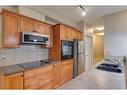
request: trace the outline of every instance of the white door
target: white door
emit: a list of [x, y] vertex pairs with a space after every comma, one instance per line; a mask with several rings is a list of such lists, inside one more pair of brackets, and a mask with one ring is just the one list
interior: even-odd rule
[[87, 36], [85, 38], [85, 71], [87, 71], [91, 69], [92, 67], [92, 38]]

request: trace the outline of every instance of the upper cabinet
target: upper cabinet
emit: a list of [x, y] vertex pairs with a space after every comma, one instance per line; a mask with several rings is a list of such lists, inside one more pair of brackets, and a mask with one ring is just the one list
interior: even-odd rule
[[[10, 48], [14, 48], [19, 47], [20, 43], [20, 32], [24, 31], [29, 32], [37, 32], [43, 35], [48, 35], [49, 37], [49, 42], [45, 45], [41, 46], [47, 48], [49, 48], [54, 47], [52, 46], [56, 44], [52, 44], [56, 42], [54, 41], [53, 40], [53, 35], [56, 35], [56, 38], [57, 36], [59, 40], [66, 40], [73, 41], [73, 39], [81, 40], [82, 36], [81, 32], [78, 31], [70, 27], [64, 26], [66, 25], [58, 24], [54, 26], [51, 25], [37, 20], [33, 19], [29, 17], [24, 16], [10, 11], [5, 10], [3, 11], [2, 12], [2, 16], [3, 20], [2, 18], [3, 23], [2, 26], [3, 24], [2, 30], [3, 28], [3, 47]], [[56, 39], [55, 36], [54, 37], [54, 39]]]
[[73, 40], [73, 35], [72, 37], [73, 31], [73, 29], [69, 28], [67, 28], [67, 39], [69, 40]]
[[26, 17], [21, 17], [21, 31], [25, 31], [29, 32], [27, 31], [31, 32], [35, 31], [35, 26], [34, 21]]
[[[56, 25], [60, 27], [58, 27], [59, 29], [58, 33], [59, 31], [60, 33], [60, 39], [63, 40], [73, 40], [74, 39], [81, 40], [81, 32], [78, 31], [72, 28], [64, 26], [65, 25]], [[55, 25], [54, 27], [56, 27]]]
[[73, 40], [72, 36], [73, 32], [72, 29], [62, 25], [60, 25], [60, 39], [63, 40]]
[[65, 40], [67, 37], [67, 28], [65, 26], [61, 25], [60, 25], [59, 29], [60, 27], [60, 39], [61, 39]]
[[82, 39], [82, 33], [80, 32], [75, 33], [77, 34], [77, 39], [80, 40]]
[[46, 31], [45, 35], [49, 35], [49, 40], [46, 46], [48, 48], [54, 47], [53, 46], [53, 29], [52, 25], [48, 25], [47, 23], [46, 27]]
[[2, 38], [3, 42], [3, 47], [8, 48], [15, 48], [19, 46], [19, 40], [20, 26], [20, 16], [12, 13], [7, 12], [3, 12], [2, 15], [3, 20], [2, 18], [2, 20], [3, 24], [2, 22], [2, 27], [3, 33], [2, 31], [3, 35], [3, 40]]
[[53, 47], [53, 29], [52, 25], [46, 24], [45, 26], [45, 30], [44, 35], [49, 35], [48, 43], [46, 45], [42, 45], [42, 47], [46, 48], [50, 48]]
[[36, 20], [29, 17], [28, 17], [21, 15], [18, 14], [10, 11], [4, 10], [2, 12], [2, 16], [3, 20], [2, 18], [3, 24], [2, 23], [3, 27], [2, 25], [3, 33], [2, 31], [3, 35], [3, 47], [8, 48], [14, 48], [19, 47], [20, 43], [20, 32], [26, 31], [27, 32], [37, 32], [43, 35], [48, 35], [49, 37], [49, 41], [44, 47], [48, 48], [52, 47], [53, 43], [53, 32], [52, 25]]
[[46, 24], [44, 23], [39, 22], [35, 22], [36, 26], [35, 31], [41, 34], [44, 34], [45, 36], [46, 32]]

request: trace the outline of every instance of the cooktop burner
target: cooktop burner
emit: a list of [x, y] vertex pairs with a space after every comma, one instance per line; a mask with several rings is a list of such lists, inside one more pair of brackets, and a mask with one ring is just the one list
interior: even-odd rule
[[25, 68], [25, 69], [35, 67], [42, 65], [49, 64], [51, 62], [47, 60], [39, 60], [41, 61], [37, 61], [25, 63], [18, 64], [18, 66]]

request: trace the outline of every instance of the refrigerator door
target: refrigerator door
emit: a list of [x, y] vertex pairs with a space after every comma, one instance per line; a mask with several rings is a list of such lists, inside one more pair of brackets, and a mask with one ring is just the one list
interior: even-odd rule
[[73, 43], [73, 58], [74, 62], [73, 67], [73, 78], [74, 78], [80, 74], [85, 71], [85, 58], [84, 54], [85, 56], [84, 48], [85, 50], [84, 45], [84, 41], [80, 41], [74, 40]]
[[79, 41], [75, 40], [73, 42], [73, 78], [77, 77], [78, 75], [78, 42]]

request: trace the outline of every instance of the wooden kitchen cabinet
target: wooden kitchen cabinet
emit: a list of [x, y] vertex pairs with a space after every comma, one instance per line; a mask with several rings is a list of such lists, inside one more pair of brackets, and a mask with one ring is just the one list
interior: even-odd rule
[[73, 31], [72, 35], [73, 39], [77, 39], [77, 31], [73, 30]]
[[37, 31], [35, 30], [36, 26], [35, 22], [31, 19], [26, 17], [21, 16], [21, 32], [24, 31], [28, 32], [32, 32]]
[[60, 39], [63, 40], [73, 40], [72, 33], [73, 33], [72, 29], [62, 25], [60, 25]]
[[47, 24], [46, 26], [46, 30], [45, 35], [49, 35], [49, 39], [47, 45], [46, 43], [46, 48], [50, 48], [53, 47], [53, 29], [52, 25]]
[[82, 33], [80, 32], [75, 33], [77, 34], [77, 39], [80, 40], [82, 39]]
[[24, 72], [24, 89], [52, 89], [53, 87], [53, 66], [51, 65], [43, 67], [42, 67], [35, 69]]
[[14, 74], [7, 76], [6, 75], [5, 81], [6, 79], [5, 87], [6, 85], [6, 89], [23, 89], [23, 73], [17, 73], [19, 74]]
[[19, 89], [23, 89], [23, 73], [21, 72], [22, 73], [13, 74], [5, 76], [1, 74], [0, 75], [0, 81], [1, 83], [0, 86], [1, 84], [0, 88], [3, 89], [14, 89], [12, 90], [16, 89], [14, 90]]
[[73, 29], [69, 28], [67, 28], [67, 35], [66, 33], [67, 37], [66, 39], [69, 40], [73, 41], [73, 35], [72, 37], [73, 32]]
[[34, 22], [36, 23], [36, 27], [35, 31], [39, 33], [44, 35], [48, 35], [48, 33], [46, 31], [46, 24], [44, 23], [38, 22]]
[[61, 70], [61, 66], [60, 63], [57, 63], [53, 65], [53, 72], [54, 80], [53, 78], [54, 83], [53, 81], [54, 85], [54, 88], [56, 88], [60, 86], [61, 76], [61, 72], [60, 74]]
[[17, 15], [13, 13], [5, 11], [3, 11], [2, 14], [2, 20], [3, 24], [2, 22], [3, 38], [2, 36], [3, 40], [3, 47], [8, 48], [14, 48], [19, 47], [19, 42], [20, 38], [19, 40], [20, 26], [20, 16]]
[[[58, 24], [53, 27], [56, 28], [56, 27], [59, 28], [54, 30], [58, 32], [56, 32], [60, 37], [60, 40], [66, 40], [71, 41], [69, 40], [73, 41], [73, 39], [75, 39], [80, 40], [81, 38], [81, 33], [78, 31], [70, 27], [65, 26], [60, 24]], [[59, 34], [60, 34], [61, 35], [59, 35]]]
[[80, 33], [80, 32], [75, 29], [74, 29], [70, 27], [69, 27], [59, 24], [55, 25], [53, 27], [53, 45], [49, 50], [49, 58], [50, 60], [61, 61], [61, 40], [72, 41], [74, 40], [72, 39], [76, 39], [79, 40], [81, 35], [77, 34]]
[[61, 63], [61, 85], [70, 80], [71, 78], [72, 80], [73, 68], [73, 60], [71, 58], [70, 60], [66, 60], [62, 62]]
[[67, 38], [67, 28], [65, 26], [61, 25], [60, 26], [60, 39], [62, 40], [66, 40]]

